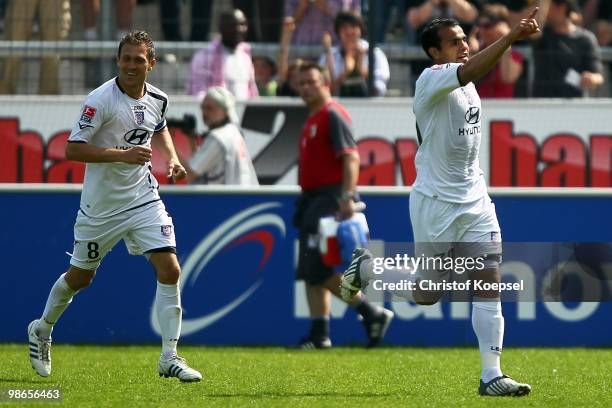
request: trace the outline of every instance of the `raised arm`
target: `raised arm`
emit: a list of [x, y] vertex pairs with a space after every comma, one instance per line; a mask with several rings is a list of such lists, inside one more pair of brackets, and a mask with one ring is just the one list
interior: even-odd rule
[[[540, 31], [532, 36], [532, 39], [536, 39], [541, 36], [546, 25], [548, 14], [550, 7], [551, 0], [537, 0], [536, 6], [539, 10], [534, 17], [540, 29]], [[527, 7], [521, 11], [521, 18], [529, 18], [532, 12], [529, 7]]]
[[310, 1], [308, 0], [297, 0], [297, 4], [293, 4], [293, 11], [291, 15], [294, 19], [296, 24], [299, 24], [303, 18], [306, 13], [307, 10], [310, 5]]
[[482, 77], [493, 67], [506, 51], [514, 42], [525, 39], [534, 34], [540, 31], [539, 26], [535, 18], [539, 8], [535, 7], [527, 18], [523, 19], [516, 25], [512, 28], [510, 32], [502, 37], [482, 51], [471, 58], [463, 65], [458, 70], [458, 76], [461, 84], [464, 85], [469, 83]]
[[289, 63], [289, 50], [290, 44], [295, 28], [295, 21], [293, 17], [285, 17], [283, 20], [279, 52], [277, 66], [278, 64], [278, 78], [283, 82], [287, 80], [287, 74]]

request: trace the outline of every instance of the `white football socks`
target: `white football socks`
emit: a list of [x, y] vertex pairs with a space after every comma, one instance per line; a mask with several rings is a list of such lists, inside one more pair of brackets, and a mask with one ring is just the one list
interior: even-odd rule
[[177, 345], [181, 330], [182, 314], [179, 285], [177, 284], [163, 284], [157, 281], [156, 302], [156, 312], [161, 331], [162, 339], [162, 356], [166, 358], [170, 357], [176, 353]]
[[57, 280], [54, 284], [49, 294], [42, 317], [38, 321], [36, 331], [38, 336], [44, 338], [50, 338], [54, 325], [71, 302], [73, 297], [77, 292], [70, 288], [65, 279], [65, 272]]
[[482, 372], [481, 377], [483, 382], [488, 382], [497, 377], [502, 375], [500, 364], [500, 360], [503, 342], [504, 328], [504, 319], [502, 314], [501, 303], [499, 299], [490, 299], [475, 297], [473, 298], [472, 319], [472, 323], [474, 331], [478, 339], [480, 351]]

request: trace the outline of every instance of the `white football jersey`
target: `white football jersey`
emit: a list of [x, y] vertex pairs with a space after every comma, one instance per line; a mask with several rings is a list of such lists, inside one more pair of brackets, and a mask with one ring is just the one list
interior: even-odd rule
[[440, 65], [435, 65], [424, 70], [416, 82], [413, 110], [416, 118], [419, 146], [415, 160], [417, 175], [413, 188], [425, 195], [447, 202], [466, 203], [478, 200], [486, 193], [486, 185], [483, 172], [479, 166], [479, 151], [481, 139], [481, 102], [473, 83], [461, 86], [458, 75], [459, 62]]
[[253, 186], [259, 185], [253, 165], [243, 137], [238, 128], [232, 123], [228, 123], [209, 132], [203, 143], [190, 160], [189, 167], [196, 173], [208, 184], [219, 184]]
[[[119, 86], [118, 77], [108, 81], [89, 94], [68, 139], [68, 143], [88, 143], [99, 147], [123, 149], [139, 146], [151, 147], [151, 138], [155, 132], [163, 129], [166, 125], [165, 115], [168, 107], [168, 98], [166, 94], [145, 82], [145, 95], [138, 100], [130, 97]], [[80, 208], [83, 213], [91, 217], [107, 217], [160, 200], [157, 180], [153, 177], [151, 164], [140, 165], [116, 162], [112, 163], [87, 163], [81, 198]]]

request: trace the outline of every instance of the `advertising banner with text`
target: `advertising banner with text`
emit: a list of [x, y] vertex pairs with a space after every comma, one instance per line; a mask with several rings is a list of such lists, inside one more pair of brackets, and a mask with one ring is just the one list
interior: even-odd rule
[[[291, 223], [297, 189], [270, 187], [257, 191], [207, 191], [203, 188], [162, 187], [162, 198], [173, 220], [177, 238], [177, 254], [182, 265], [183, 343], [225, 345], [295, 345], [309, 329], [309, 316], [303, 283], [294, 281], [297, 233]], [[504, 304], [505, 346], [612, 346], [612, 219], [610, 215], [612, 195], [493, 195], [504, 239], [503, 280], [514, 291]], [[4, 311], [0, 342], [25, 342], [27, 323], [41, 315], [50, 287], [68, 267], [73, 241], [73, 226], [79, 204], [79, 188], [70, 186], [47, 187], [25, 190], [0, 188], [0, 209], [4, 215], [0, 244], [5, 253], [3, 281], [0, 308]], [[128, 255], [124, 244], [120, 241], [103, 261], [91, 286], [79, 292], [53, 332], [54, 341], [61, 343], [156, 343], [159, 339], [159, 326], [153, 311], [156, 280], [153, 270], [144, 257]], [[470, 322], [471, 306], [468, 301], [446, 301], [423, 307], [404, 301], [390, 301], [388, 297], [385, 304], [397, 314], [385, 339], [389, 345], [457, 346], [477, 344]], [[380, 190], [363, 194], [368, 206], [366, 210], [373, 245], [390, 247], [396, 243], [413, 241], [408, 213], [408, 192], [389, 194]], [[354, 311], [338, 300], [334, 300], [331, 312], [331, 335], [335, 344], [364, 344], [366, 335]], [[555, 285], [571, 297], [545, 299], [537, 294]], [[553, 272], [560, 267], [566, 269], [567, 279]], [[409, 246], [402, 244], [401, 251], [413, 256]]]
[[[612, 132], [610, 125], [611, 100], [517, 100], [513, 101], [483, 100], [481, 112], [466, 111], [466, 122], [470, 124], [469, 131], [482, 135], [480, 155], [481, 167], [490, 186], [499, 187], [612, 187]], [[64, 147], [70, 131], [82, 109], [83, 97], [28, 97], [0, 97], [0, 183], [77, 183], [82, 181], [84, 169], [82, 164], [64, 160]], [[341, 101], [347, 108], [353, 120], [353, 126], [361, 157], [360, 185], [411, 185], [415, 177], [414, 158], [418, 147], [411, 99], [384, 99], [346, 99]], [[295, 184], [297, 179], [298, 141], [307, 111], [298, 99], [263, 99], [239, 105], [241, 124], [261, 184]], [[182, 123], [185, 114], [193, 115], [197, 122], [196, 131], [204, 131], [197, 100], [185, 97], [171, 98], [167, 117], [172, 120], [172, 131], [177, 149], [183, 158], [191, 157], [189, 140], [184, 131], [189, 123]], [[153, 167], [156, 175], [164, 175], [164, 165], [154, 153]]]

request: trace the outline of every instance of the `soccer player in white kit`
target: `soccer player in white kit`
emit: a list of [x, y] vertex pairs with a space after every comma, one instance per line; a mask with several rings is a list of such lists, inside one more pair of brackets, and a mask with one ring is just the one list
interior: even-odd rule
[[80, 204], [74, 228], [74, 248], [68, 271], [60, 276], [52, 287], [42, 316], [28, 325], [30, 359], [33, 369], [44, 378], [51, 374], [51, 333], [54, 326], [77, 292], [90, 284], [104, 256], [123, 238], [131, 255], [144, 255], [152, 265], [157, 275], [155, 306], [162, 336], [162, 351], [158, 365], [159, 376], [177, 377], [182, 381], [200, 381], [202, 377], [199, 372], [189, 367], [184, 359], [178, 356], [176, 349], [181, 327], [182, 314], [179, 285], [180, 268], [176, 255], [173, 223], [159, 196], [157, 182], [151, 171], [152, 143], [163, 154], [168, 163], [168, 177], [177, 180], [184, 178], [186, 173], [178, 158], [166, 125], [168, 98], [165, 93], [145, 82], [147, 75], [156, 64], [154, 45], [146, 31], [136, 31], [124, 36], [119, 45], [117, 62], [119, 75], [103, 84], [89, 94], [69, 137], [65, 152], [68, 159], [87, 163]]
[[[472, 81], [484, 76], [497, 62], [513, 43], [539, 32], [538, 24], [534, 18], [538, 9], [534, 8], [529, 17], [521, 20], [509, 33], [487, 48], [470, 58], [466, 35], [455, 19], [434, 19], [423, 29], [422, 46], [435, 65], [424, 70], [416, 82], [413, 109], [416, 117], [419, 146], [415, 160], [417, 175], [410, 197], [410, 213], [415, 245], [415, 256], [436, 257], [483, 257], [484, 268], [473, 270], [469, 278], [493, 283], [500, 282], [501, 234], [494, 207], [488, 195], [483, 173], [479, 166], [478, 156], [481, 134], [481, 102]], [[499, 396], [517, 396], [529, 394], [531, 387], [527, 384], [522, 384], [503, 374], [500, 365], [504, 327], [499, 291], [474, 290], [472, 317], [473, 328], [478, 338], [481, 357], [480, 395]], [[351, 298], [372, 279], [372, 257], [368, 250], [363, 248], [355, 250], [351, 264], [343, 276], [343, 297]], [[416, 290], [405, 293], [405, 297], [425, 305], [435, 304], [443, 295], [443, 291], [422, 291], [417, 284]], [[419, 270], [412, 279], [443, 281], [451, 271]]]

